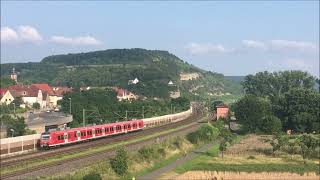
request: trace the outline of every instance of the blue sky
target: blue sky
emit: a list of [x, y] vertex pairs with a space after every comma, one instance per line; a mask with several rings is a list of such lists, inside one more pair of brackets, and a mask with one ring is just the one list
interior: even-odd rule
[[103, 2], [99, 1], [87, 2], [80, 1], [76, 2], [17, 2], [1, 1], [1, 63], [39, 61], [48, 55], [81, 52], [117, 48], [141, 48], [166, 50], [191, 63], [204, 69], [222, 73], [226, 75], [246, 75], [265, 70], [272, 71], [295, 69], [307, 71], [319, 77], [319, 1], [281, 2], [257, 2], [252, 1], [244, 2], [224, 2], [220, 1], [184, 2]]

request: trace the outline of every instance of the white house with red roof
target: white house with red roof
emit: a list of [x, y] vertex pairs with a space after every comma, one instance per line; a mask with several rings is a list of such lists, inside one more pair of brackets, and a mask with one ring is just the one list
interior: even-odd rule
[[125, 89], [120, 88], [116, 87], [111, 88], [117, 93], [117, 97], [118, 101], [128, 100], [131, 101], [129, 100], [134, 100], [138, 99], [138, 96], [137, 96], [131, 92]]
[[31, 107], [34, 103], [38, 103], [40, 104], [40, 108], [45, 108], [47, 105], [47, 99], [48, 97], [46, 92], [42, 92], [42, 90], [37, 88], [37, 87], [30, 85], [32, 86], [27, 86], [19, 84], [17, 85], [9, 86], [8, 89], [13, 96], [14, 97], [21, 97], [21, 98], [25, 105], [29, 106]]
[[11, 103], [14, 99], [13, 95], [11, 94], [9, 90], [5, 89], [0, 89], [0, 104], [5, 104], [7, 105]]
[[27, 105], [31, 107], [34, 103], [39, 103], [41, 108], [54, 108], [57, 106], [57, 102], [63, 98], [62, 94], [68, 92], [70, 92], [72, 89], [64, 87], [57, 87], [53, 88], [47, 84], [45, 83], [37, 83], [39, 84], [25, 85], [20, 85], [22, 84], [15, 85], [8, 87], [8, 89], [14, 98], [15, 97], [21, 97], [23, 102]]

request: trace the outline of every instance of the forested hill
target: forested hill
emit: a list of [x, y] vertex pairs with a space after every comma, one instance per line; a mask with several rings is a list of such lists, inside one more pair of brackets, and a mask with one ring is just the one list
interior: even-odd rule
[[[114, 86], [119, 86], [130, 90], [141, 95], [157, 97], [168, 97], [170, 91], [178, 89], [186, 96], [216, 94], [220, 95], [225, 93], [238, 94], [242, 91], [238, 82], [227, 79], [221, 74], [205, 71], [185, 62], [176, 56], [166, 51], [140, 49], [136, 48], [134, 49], [113, 49], [84, 53], [48, 56], [38, 63], [34, 62], [30, 63], [13, 63], [1, 65], [1, 76], [4, 77], [9, 75], [13, 67], [18, 71], [18, 81], [26, 83], [41, 82], [45, 82], [54, 85], [58, 85], [74, 87], [89, 86], [99, 87]], [[183, 74], [193, 74], [198, 75], [196, 80], [189, 80], [182, 81], [180, 75]], [[136, 85], [128, 85], [128, 81], [137, 78], [141, 81]], [[169, 81], [173, 82], [174, 86], [168, 86]]]

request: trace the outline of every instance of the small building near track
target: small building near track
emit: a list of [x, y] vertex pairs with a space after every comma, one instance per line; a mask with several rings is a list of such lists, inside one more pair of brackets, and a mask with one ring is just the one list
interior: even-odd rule
[[229, 111], [229, 107], [227, 105], [223, 104], [219, 105], [217, 105], [216, 108], [216, 117], [217, 119], [222, 118], [227, 118], [228, 116]]

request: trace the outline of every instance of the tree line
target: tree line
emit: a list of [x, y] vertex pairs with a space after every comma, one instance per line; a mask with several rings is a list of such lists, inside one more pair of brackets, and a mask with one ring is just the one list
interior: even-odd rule
[[159, 116], [172, 113], [184, 111], [189, 109], [190, 105], [190, 101], [187, 99], [182, 97], [175, 99], [165, 99], [159, 100], [149, 99], [143, 100], [123, 101], [119, 102], [114, 91], [110, 89], [106, 88], [107, 89], [93, 89], [86, 91], [76, 92], [72, 92], [64, 95], [63, 99], [59, 102], [64, 112], [69, 113], [70, 109], [70, 98], [71, 100], [71, 112], [73, 116], [73, 120], [70, 127], [77, 127], [82, 125], [83, 119], [83, 108], [87, 112], [85, 115], [86, 124], [94, 124], [107, 123], [119, 121], [123, 121], [127, 119], [138, 119]]
[[232, 108], [238, 121], [242, 124], [244, 131], [251, 132], [275, 133], [280, 131], [291, 130], [297, 133], [311, 133], [315, 132], [319, 133], [320, 127], [320, 112], [319, 108], [320, 104], [320, 94], [317, 88], [319, 87], [318, 80], [306, 72], [298, 71], [287, 71], [275, 72], [271, 73], [266, 71], [264, 72], [260, 72], [254, 75], [250, 75], [246, 76], [242, 84], [245, 92], [245, 96], [232, 106]]

